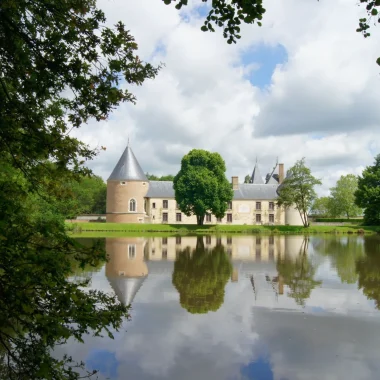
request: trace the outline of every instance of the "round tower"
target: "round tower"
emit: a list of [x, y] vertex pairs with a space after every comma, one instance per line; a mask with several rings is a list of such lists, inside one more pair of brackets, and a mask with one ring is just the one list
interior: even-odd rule
[[[296, 206], [290, 206], [285, 209], [285, 225], [303, 226], [303, 224], [299, 211], [294, 207]], [[283, 166], [280, 166], [281, 176], [280, 180], [280, 184], [277, 189], [277, 194], [279, 194], [279, 192], [284, 185], [284, 183], [281, 179], [283, 176]], [[285, 179], [288, 179], [292, 177], [292, 172], [288, 171]]]
[[132, 151], [128, 142], [128, 145], [125, 150], [107, 181], [107, 187], [106, 218], [107, 222], [120, 223], [143, 223], [146, 215], [145, 208], [145, 196], [149, 187], [149, 182]]

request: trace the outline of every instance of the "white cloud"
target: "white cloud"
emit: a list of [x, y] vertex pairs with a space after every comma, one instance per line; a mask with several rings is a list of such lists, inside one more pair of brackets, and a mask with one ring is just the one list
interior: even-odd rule
[[[158, 174], [177, 173], [183, 155], [193, 148], [202, 148], [219, 152], [225, 160], [228, 169], [227, 176], [238, 175], [241, 179], [252, 170], [257, 155], [263, 175], [271, 169], [277, 157], [288, 167], [304, 156], [316, 175], [322, 178], [324, 185], [318, 190], [321, 194], [334, 185], [339, 173], [360, 173], [361, 169], [373, 161], [373, 155], [380, 151], [380, 139], [379, 135], [380, 109], [377, 104], [380, 94], [378, 68], [374, 61], [380, 53], [380, 44], [376, 34], [366, 40], [355, 31], [361, 10], [353, 0], [327, 2], [290, 0], [280, 3], [270, 0], [265, 3], [267, 9], [263, 27], [243, 26], [243, 38], [234, 46], [227, 45], [220, 29], [213, 33], [203, 33], [199, 29], [202, 22], [194, 11], [196, 2], [181, 15], [174, 7], [155, 0], [141, 2], [121, 0], [103, 0], [98, 3], [113, 24], [121, 19], [138, 41], [141, 58], [157, 63], [163, 61], [165, 65], [155, 80], [149, 81], [134, 90], [138, 100], [137, 106], [123, 103], [107, 122], [89, 124], [74, 133], [92, 145], [105, 145], [108, 149], [89, 165], [94, 171], [106, 179], [116, 163], [130, 136], [132, 147], [144, 170]], [[242, 62], [240, 55], [248, 49], [262, 45], [269, 46], [280, 44], [287, 50], [288, 58], [286, 63], [277, 65], [272, 77], [271, 85], [266, 89], [255, 88], [246, 77], [249, 72], [258, 68], [255, 62]]]

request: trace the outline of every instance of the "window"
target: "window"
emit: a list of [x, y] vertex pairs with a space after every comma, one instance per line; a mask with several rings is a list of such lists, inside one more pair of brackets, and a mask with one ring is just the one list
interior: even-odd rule
[[176, 244], [179, 245], [181, 244], [181, 238], [182, 237], [178, 236], [176, 238]]
[[261, 214], [256, 214], [256, 222], [261, 222]]
[[153, 247], [152, 252], [152, 256], [156, 255], [155, 254], [155, 249]]
[[168, 222], [168, 213], [163, 213], [163, 222]]
[[179, 209], [179, 205], [176, 201], [176, 209]]
[[261, 202], [256, 202], [256, 210], [261, 210]]
[[232, 214], [227, 214], [227, 222], [231, 223], [232, 221]]
[[269, 236], [269, 244], [272, 245], [274, 244], [274, 236]]
[[145, 186], [146, 184], [144, 181], [142, 185]]
[[152, 208], [155, 209], [156, 208], [156, 204], [154, 201], [152, 204]]
[[228, 209], [231, 210], [232, 208], [232, 202], [230, 202], [232, 201], [228, 202]]
[[176, 251], [176, 259], [178, 259], [181, 253], [181, 248], [176, 248], [175, 253]]
[[230, 245], [232, 244], [232, 237], [227, 237], [227, 244]]
[[177, 222], [181, 222], [182, 220], [182, 214], [180, 213], [176, 213], [176, 220]]
[[166, 238], [162, 238], [162, 243], [163, 245], [167, 245], [167, 238], [165, 237]]
[[206, 236], [206, 244], [209, 245], [211, 244], [211, 236]]
[[134, 245], [128, 245], [128, 255], [130, 259], [131, 259], [135, 258], [136, 252], [136, 246]]
[[211, 222], [211, 214], [206, 214], [206, 222]]
[[136, 203], [135, 199], [131, 199], [129, 203], [129, 211], [132, 212], [136, 212]]
[[269, 214], [269, 221], [270, 223], [274, 223], [274, 214]]
[[232, 249], [231, 248], [227, 248], [226, 251], [227, 255], [231, 256], [232, 254]]
[[219, 246], [221, 245], [222, 241], [220, 237], [219, 236], [216, 240], [216, 245]]
[[168, 208], [168, 200], [163, 200], [163, 208], [166, 209]]
[[217, 222], [222, 222], [222, 218], [217, 218]]
[[274, 210], [274, 202], [269, 202], [269, 210]]
[[261, 245], [261, 237], [256, 237], [256, 245]]
[[164, 248], [162, 250], [162, 259], [167, 259], [167, 250], [168, 249]]
[[126, 185], [126, 182], [125, 181], [121, 181], [120, 184], [121, 185]]

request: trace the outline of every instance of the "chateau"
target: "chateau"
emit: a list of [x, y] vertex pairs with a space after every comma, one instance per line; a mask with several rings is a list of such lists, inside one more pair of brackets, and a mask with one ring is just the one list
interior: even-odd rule
[[[129, 144], [126, 148], [107, 181], [107, 222], [122, 223], [158, 223], [179, 224], [196, 224], [196, 217], [193, 215], [189, 217], [182, 213], [177, 207], [172, 181], [149, 181], [137, 160]], [[256, 162], [251, 176], [250, 183], [239, 183], [238, 177], [232, 176], [231, 183], [234, 193], [233, 200], [229, 203], [227, 212], [223, 218], [219, 219], [210, 214], [205, 217], [204, 224], [216, 224], [259, 225], [263, 224], [278, 225], [303, 225], [298, 211], [294, 208], [285, 209], [276, 205], [277, 191], [284, 178], [284, 165], [277, 163], [271, 172], [266, 175], [264, 182]]]

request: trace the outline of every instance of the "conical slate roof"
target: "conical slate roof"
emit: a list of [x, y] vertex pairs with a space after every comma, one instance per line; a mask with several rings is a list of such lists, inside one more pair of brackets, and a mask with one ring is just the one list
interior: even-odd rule
[[122, 276], [118, 277], [107, 278], [116, 295], [119, 301], [124, 305], [128, 305], [132, 303], [138, 291], [142, 285], [145, 280], [147, 276], [137, 277], [127, 277]]
[[257, 162], [256, 162], [251, 178], [250, 183], [257, 184], [264, 184], [264, 182], [262, 178], [261, 174], [259, 170]]
[[142, 169], [139, 164], [132, 150], [128, 143], [128, 145], [119, 160], [113, 171], [108, 179], [109, 180], [119, 180], [140, 181], [148, 181], [148, 180]]

